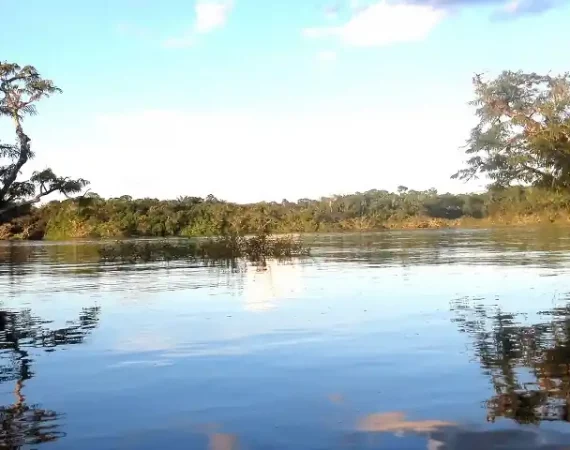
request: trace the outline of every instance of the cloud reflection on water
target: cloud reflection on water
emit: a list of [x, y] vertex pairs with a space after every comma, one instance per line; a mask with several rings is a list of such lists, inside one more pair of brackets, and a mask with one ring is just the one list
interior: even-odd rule
[[302, 278], [302, 270], [301, 265], [293, 263], [285, 263], [274, 260], [268, 261], [266, 265], [262, 270], [256, 270], [252, 268], [246, 272], [246, 277], [244, 293], [244, 309], [248, 311], [266, 311], [275, 308], [278, 300], [289, 298], [295, 298], [301, 294], [303, 289]]
[[529, 449], [538, 450], [570, 450], [570, 434], [534, 427], [520, 426], [513, 428], [497, 428], [471, 427], [441, 420], [408, 420], [403, 412], [387, 412], [385, 413], [374, 413], [364, 417], [358, 421], [357, 430], [366, 433], [390, 433], [403, 440], [398, 448], [408, 448], [404, 440], [411, 437], [425, 436], [427, 450], [496, 450], [502, 449], [509, 450]]

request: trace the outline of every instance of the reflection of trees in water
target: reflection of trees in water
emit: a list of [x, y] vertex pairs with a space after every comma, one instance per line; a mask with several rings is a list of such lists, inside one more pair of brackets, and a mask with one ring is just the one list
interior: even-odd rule
[[62, 275], [69, 278], [73, 275], [77, 279], [89, 279], [100, 276], [101, 272], [94, 262], [94, 253], [97, 249], [92, 245], [84, 245], [64, 244], [58, 245], [50, 243], [19, 243], [15, 242], [5, 243], [0, 242], [0, 290], [4, 294], [13, 297], [25, 290], [33, 287], [33, 283], [27, 283], [27, 278], [39, 275], [43, 275], [56, 278]]
[[[40, 277], [50, 284], [48, 292], [67, 292], [85, 290], [100, 292], [108, 288], [128, 292], [138, 299], [141, 292], [187, 289], [191, 287], [210, 288], [228, 287], [232, 296], [251, 293], [251, 277], [260, 281], [276, 271], [283, 273], [299, 265], [312, 264], [310, 259], [288, 256], [261, 258], [253, 262], [245, 258], [216, 258], [201, 256], [184, 258], [187, 240], [142, 240], [130, 242], [148, 242], [142, 246], [142, 250], [150, 250], [148, 261], [142, 260], [131, 262], [132, 245], [117, 246], [116, 251], [126, 250], [125, 254], [118, 254], [117, 261], [108, 261], [101, 257], [98, 250], [102, 244], [112, 248], [110, 244], [92, 242], [80, 243], [13, 244], [7, 245], [0, 244], [0, 291], [6, 292], [9, 298], [25, 293], [46, 291], [45, 285], [36, 281]], [[181, 260], [159, 257], [165, 253], [172, 252], [183, 258]], [[159, 254], [158, 261], [153, 260], [153, 253]], [[37, 277], [31, 283], [26, 279]], [[177, 248], [178, 241], [182, 244]], [[195, 271], [197, 276], [191, 276]]]
[[[473, 346], [482, 368], [490, 377], [496, 394], [487, 402], [488, 418], [492, 421], [499, 417], [508, 417], [520, 423], [538, 423], [542, 421], [570, 421], [569, 413], [570, 401], [570, 304], [539, 313], [543, 320], [538, 323], [529, 325], [519, 323], [517, 315], [503, 312], [498, 308], [492, 309], [482, 305], [472, 305], [467, 301], [458, 301], [452, 305], [460, 331], [469, 334], [473, 341]], [[526, 377], [531, 381], [525, 382]]]
[[538, 265], [542, 267], [557, 267], [569, 260], [567, 252], [570, 248], [570, 240], [563, 229], [551, 227], [543, 229], [449, 230], [421, 230], [339, 235], [306, 237], [314, 256], [322, 255], [333, 260], [350, 261], [378, 266], [395, 265], [405, 266], [451, 264], [483, 265], [496, 264], [513, 266], [530, 265]]
[[0, 244], [0, 264], [8, 266], [11, 265], [15, 266], [31, 262], [44, 262], [74, 264], [93, 263], [99, 260], [98, 246], [93, 243], [49, 243], [9, 242]]
[[[303, 240], [315, 256], [321, 255], [336, 260], [370, 263], [375, 265], [462, 264], [483, 264], [519, 265], [538, 264], [545, 267], [556, 267], [568, 261], [567, 252], [570, 248], [570, 240], [562, 228], [549, 227], [545, 228], [477, 230], [438, 230], [392, 231], [388, 232], [311, 235], [305, 236]], [[74, 273], [96, 275], [101, 271], [99, 267], [101, 244], [95, 241], [60, 243], [20, 243], [0, 244], [0, 266], [14, 269], [29, 262], [55, 263], [69, 265], [64, 269]], [[240, 271], [239, 259], [229, 260], [217, 258], [213, 262], [204, 257], [201, 262], [208, 265]], [[141, 240], [136, 242], [149, 242], [160, 249], [160, 243], [187, 244], [187, 240], [174, 240], [165, 241]], [[132, 266], [125, 264], [124, 269]], [[472, 258], [476, 252], [478, 258]], [[124, 259], [129, 255], [120, 255]]]
[[19, 449], [26, 445], [33, 445], [56, 440], [64, 435], [58, 422], [61, 414], [43, 408], [39, 405], [28, 403], [23, 391], [26, 381], [33, 378], [31, 349], [39, 348], [52, 352], [56, 347], [82, 343], [89, 332], [96, 326], [99, 319], [99, 307], [83, 308], [77, 320], [65, 327], [52, 330], [44, 326], [49, 323], [32, 315], [30, 310], [16, 311], [0, 311], [0, 383], [15, 382], [14, 392], [15, 401], [12, 405], [0, 406], [0, 420], [2, 425], [0, 431], [0, 448]]

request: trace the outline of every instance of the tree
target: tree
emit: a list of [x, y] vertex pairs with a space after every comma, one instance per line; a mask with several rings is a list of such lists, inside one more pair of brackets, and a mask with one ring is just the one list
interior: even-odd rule
[[16, 139], [15, 144], [6, 144], [0, 141], [0, 218], [7, 212], [22, 206], [30, 205], [39, 202], [41, 198], [54, 192], [59, 192], [67, 196], [79, 192], [89, 183], [85, 180], [58, 176], [49, 168], [38, 172], [34, 172], [30, 178], [22, 181], [17, 180], [23, 167], [34, 155], [31, 146], [31, 138], [24, 132], [23, 123], [25, 116], [32, 116], [37, 113], [36, 103], [43, 98], [62, 91], [51, 81], [43, 79], [35, 68], [31, 66], [22, 67], [17, 64], [0, 62], [0, 117], [5, 116], [12, 120], [15, 131]]
[[505, 71], [492, 81], [485, 81], [481, 75], [476, 75], [473, 80], [476, 99], [469, 104], [475, 106], [479, 122], [473, 129], [466, 146], [466, 153], [469, 157], [466, 168], [456, 173], [452, 178], [471, 179], [483, 174], [488, 176], [495, 185], [503, 187], [515, 182], [551, 188], [570, 188], [570, 74], [566, 73], [558, 76], [542, 75], [531, 73]]

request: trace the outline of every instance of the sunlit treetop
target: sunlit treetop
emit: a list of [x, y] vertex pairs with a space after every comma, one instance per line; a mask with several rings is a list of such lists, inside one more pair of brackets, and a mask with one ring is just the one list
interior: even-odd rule
[[553, 188], [570, 188], [570, 73], [554, 76], [529, 73], [505, 71], [493, 80], [487, 81], [480, 75], [476, 75], [473, 79], [475, 98], [470, 104], [475, 107], [479, 123], [473, 128], [465, 150], [469, 157], [466, 168], [457, 173], [452, 177], [466, 180], [485, 175], [497, 186], [507, 186], [513, 183], [518, 183]]

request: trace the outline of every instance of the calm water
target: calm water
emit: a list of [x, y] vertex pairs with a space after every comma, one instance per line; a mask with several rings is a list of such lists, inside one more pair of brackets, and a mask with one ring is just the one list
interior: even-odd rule
[[309, 259], [284, 263], [270, 262], [265, 272], [244, 264], [228, 269], [178, 263], [126, 265], [98, 263], [95, 243], [57, 244], [0, 244], [0, 448], [71, 449], [232, 449], [413, 449], [570, 448], [570, 230], [429, 231], [310, 237], [313, 254]]

